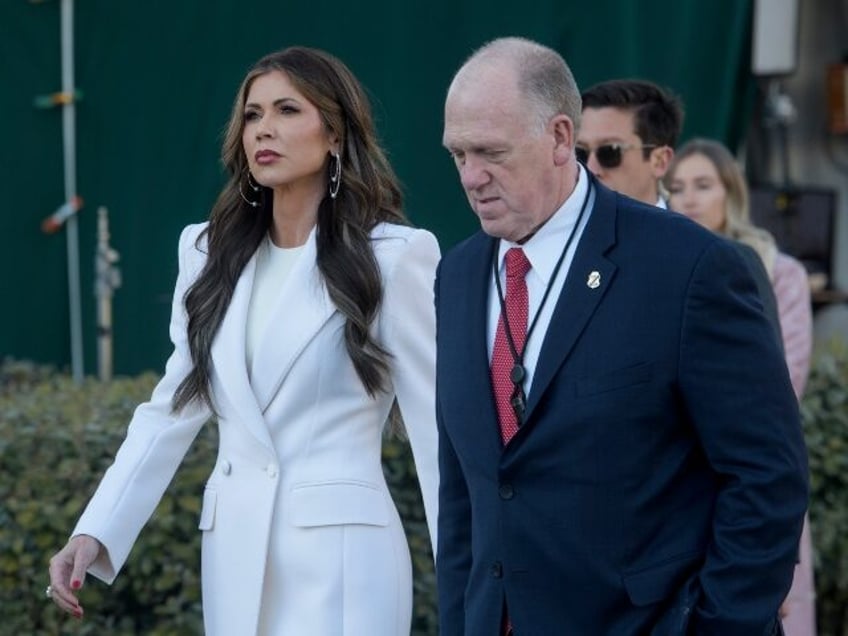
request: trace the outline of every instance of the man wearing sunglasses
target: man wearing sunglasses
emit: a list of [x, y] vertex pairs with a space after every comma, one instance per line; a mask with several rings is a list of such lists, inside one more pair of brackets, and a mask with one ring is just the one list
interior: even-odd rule
[[583, 104], [582, 121], [575, 151], [579, 160], [603, 183], [612, 189], [645, 203], [665, 207], [659, 184], [669, 167], [682, 126], [683, 113], [680, 101], [671, 93], [650, 82], [637, 80], [612, 80], [595, 85], [582, 93]]

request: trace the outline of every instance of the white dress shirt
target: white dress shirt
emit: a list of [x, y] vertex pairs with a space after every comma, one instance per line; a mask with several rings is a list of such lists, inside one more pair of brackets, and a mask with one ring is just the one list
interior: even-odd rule
[[[509, 248], [516, 247], [523, 249], [532, 266], [526, 277], [528, 292], [528, 330], [539, 313], [538, 320], [525, 344], [523, 363], [527, 374], [524, 386], [525, 395], [529, 395], [542, 344], [579, 242], [591, 213], [595, 197], [594, 189], [589, 193], [589, 180], [583, 167], [579, 166], [578, 181], [574, 191], [548, 221], [525, 243], [521, 245], [502, 239], [499, 246], [498, 259], [502, 289], [506, 294], [504, 255]], [[488, 353], [491, 360], [497, 326], [501, 311], [497, 288], [493, 276], [490, 281], [488, 323]], [[574, 230], [575, 234], [569, 246], [544, 305], [540, 307], [542, 299], [569, 235]], [[585, 208], [579, 227], [574, 229], [585, 200]]]

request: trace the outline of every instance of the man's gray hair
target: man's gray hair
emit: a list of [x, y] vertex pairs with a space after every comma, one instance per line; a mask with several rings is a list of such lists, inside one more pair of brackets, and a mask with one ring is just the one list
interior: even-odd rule
[[462, 67], [475, 63], [511, 64], [516, 72], [519, 90], [533, 105], [540, 127], [544, 128], [553, 116], [565, 113], [572, 121], [576, 131], [579, 127], [582, 109], [581, 94], [571, 71], [562, 56], [553, 49], [528, 39], [519, 37], [503, 37], [488, 42], [474, 52]]

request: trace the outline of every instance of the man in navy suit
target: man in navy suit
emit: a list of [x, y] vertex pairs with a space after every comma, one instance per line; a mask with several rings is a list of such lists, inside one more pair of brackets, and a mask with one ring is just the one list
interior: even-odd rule
[[455, 75], [446, 98], [444, 144], [455, 160], [463, 188], [483, 229], [444, 256], [437, 279], [437, 396], [441, 473], [437, 571], [441, 636], [560, 636], [704, 634], [749, 636], [779, 633], [777, 612], [790, 584], [807, 497], [806, 462], [798, 411], [780, 349], [760, 306], [750, 274], [731, 244], [684, 219], [617, 194], [596, 181], [574, 158], [575, 136], [581, 113], [580, 93], [564, 60], [553, 50], [520, 38], [503, 38], [480, 48]]

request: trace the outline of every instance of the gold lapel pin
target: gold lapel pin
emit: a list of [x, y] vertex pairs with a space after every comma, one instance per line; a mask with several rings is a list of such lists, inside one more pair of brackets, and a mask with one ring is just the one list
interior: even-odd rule
[[595, 289], [599, 287], [601, 282], [601, 277], [599, 271], [593, 271], [589, 274], [586, 285], [591, 289]]

